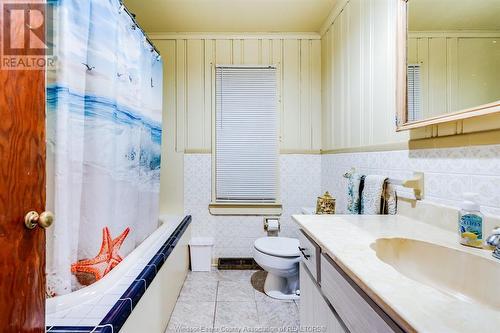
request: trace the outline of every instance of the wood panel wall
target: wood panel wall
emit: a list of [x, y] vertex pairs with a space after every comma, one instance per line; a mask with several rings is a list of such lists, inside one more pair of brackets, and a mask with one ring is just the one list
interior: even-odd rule
[[[231, 38], [225, 36], [217, 37], [184, 38], [173, 36], [154, 41], [162, 47], [162, 55], [165, 64], [166, 108], [175, 111], [175, 152], [210, 152], [212, 134], [212, 90], [214, 83], [212, 67], [216, 64], [277, 65], [279, 69], [280, 116], [280, 136], [282, 152], [298, 152], [319, 151], [321, 147], [321, 45], [319, 38], [299, 38], [285, 37], [281, 38], [251, 37], [247, 38], [243, 36]], [[172, 117], [167, 116], [164, 121], [172, 121]]]
[[322, 148], [326, 151], [405, 142], [408, 138], [408, 133], [395, 133], [396, 101], [396, 22], [397, 0], [350, 0], [339, 13], [322, 37], [322, 136]]

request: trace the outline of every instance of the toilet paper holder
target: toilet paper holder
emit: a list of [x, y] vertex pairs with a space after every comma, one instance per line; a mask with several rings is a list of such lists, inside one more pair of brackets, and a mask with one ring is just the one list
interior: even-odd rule
[[280, 230], [280, 219], [277, 217], [264, 217], [264, 230], [268, 232], [272, 232], [275, 231], [279, 232]]

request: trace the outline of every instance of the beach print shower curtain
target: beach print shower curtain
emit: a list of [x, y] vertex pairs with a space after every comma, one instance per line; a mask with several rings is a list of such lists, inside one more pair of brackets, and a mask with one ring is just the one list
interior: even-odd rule
[[55, 67], [48, 70], [47, 85], [47, 209], [55, 211], [56, 221], [47, 232], [47, 293], [49, 297], [68, 293], [99, 280], [158, 227], [158, 215], [162, 120], [162, 60], [147, 41], [143, 33], [123, 9], [119, 0], [54, 0], [47, 3], [53, 7], [55, 24], [54, 51]]

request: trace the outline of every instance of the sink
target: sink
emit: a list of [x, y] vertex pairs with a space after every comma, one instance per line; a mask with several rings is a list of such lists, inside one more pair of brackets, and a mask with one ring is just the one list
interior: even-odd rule
[[500, 262], [492, 260], [463, 251], [427, 242], [404, 238], [380, 238], [370, 245], [375, 252], [378, 258], [405, 276], [411, 279], [427, 285], [467, 302], [478, 303], [496, 309], [500, 309]]

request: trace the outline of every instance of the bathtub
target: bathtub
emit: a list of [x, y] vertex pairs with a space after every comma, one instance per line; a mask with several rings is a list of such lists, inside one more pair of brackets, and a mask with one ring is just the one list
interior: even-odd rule
[[165, 329], [186, 275], [189, 266], [188, 241], [190, 237], [190, 228], [191, 216], [181, 217], [163, 216], [161, 226], [145, 240], [118, 265], [103, 278], [95, 283], [89, 286], [68, 294], [47, 299], [46, 304], [46, 332], [70, 332], [93, 333], [140, 332], [163, 333]]

